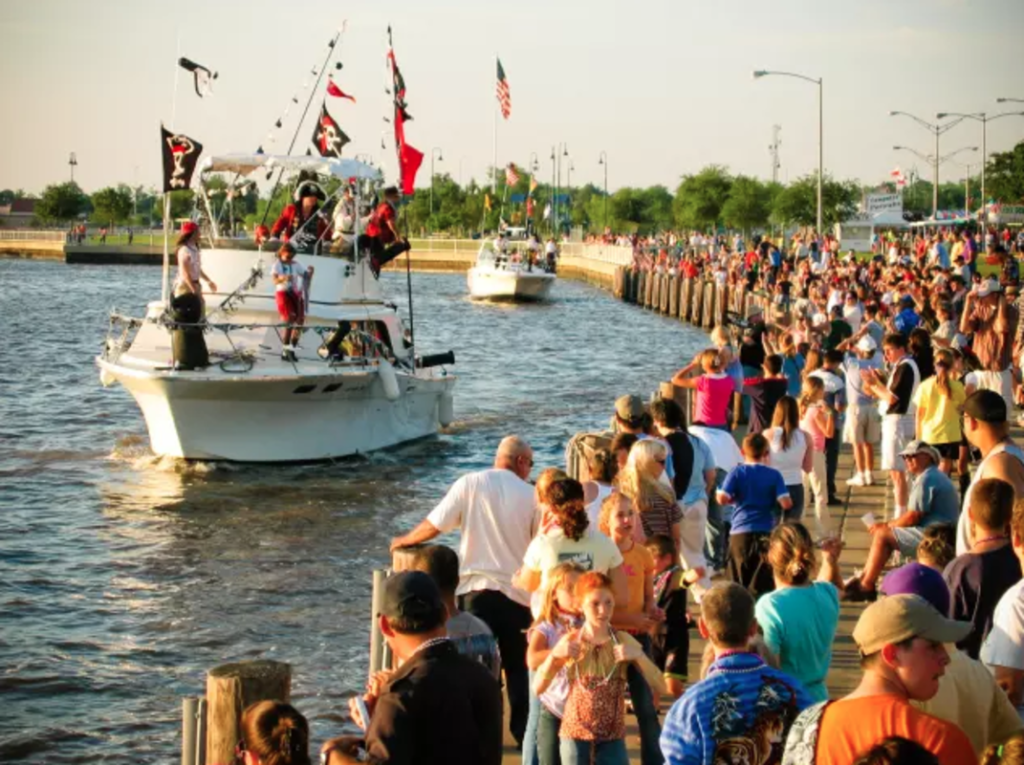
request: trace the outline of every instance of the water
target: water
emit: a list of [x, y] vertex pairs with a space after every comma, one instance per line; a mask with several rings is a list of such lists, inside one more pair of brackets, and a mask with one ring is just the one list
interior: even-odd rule
[[[605, 425], [618, 394], [649, 392], [704, 343], [703, 335], [679, 323], [620, 303], [598, 289], [568, 281], [557, 283], [551, 304], [530, 306], [475, 304], [466, 298], [464, 276], [414, 274], [416, 330], [424, 353], [454, 349], [457, 355], [456, 422], [440, 436], [362, 458], [305, 466], [238, 466], [157, 459], [150, 453], [142, 417], [122, 388], [101, 389], [93, 358], [101, 347], [111, 306], [139, 314], [145, 302], [158, 297], [158, 272], [152, 268], [70, 266], [58, 263], [0, 260], [0, 540], [0, 758], [2, 762], [167, 762], [179, 756], [180, 696], [202, 694], [206, 669], [230, 661], [267, 657], [292, 663], [294, 701], [311, 720], [316, 743], [347, 728], [346, 699], [365, 682], [371, 569], [387, 564], [389, 539], [420, 521], [461, 473], [489, 465], [500, 437], [517, 432], [535, 448], [537, 468], [563, 464], [563, 448], [571, 434]], [[402, 301], [405, 275], [384, 275], [385, 292]]]

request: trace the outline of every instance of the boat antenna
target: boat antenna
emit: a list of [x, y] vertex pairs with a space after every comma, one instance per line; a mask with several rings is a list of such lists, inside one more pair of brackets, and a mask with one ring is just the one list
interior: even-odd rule
[[[290, 155], [294, 147], [314, 97], [318, 91], [323, 76], [329, 65], [330, 59], [341, 36], [345, 30], [346, 22], [342, 26], [328, 44], [328, 51], [321, 65], [313, 68], [312, 73], [316, 74], [317, 78], [310, 92], [290, 143], [286, 153]], [[269, 197], [268, 202], [263, 214], [260, 225], [265, 225], [271, 207], [271, 203], [279, 189], [284, 170], [283, 166], [279, 172]], [[276, 121], [275, 126], [280, 127], [283, 118]], [[297, 99], [293, 97], [292, 102], [296, 103]]]

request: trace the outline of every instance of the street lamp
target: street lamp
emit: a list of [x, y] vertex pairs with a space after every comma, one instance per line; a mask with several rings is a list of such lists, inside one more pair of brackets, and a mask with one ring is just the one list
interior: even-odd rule
[[754, 80], [771, 75], [788, 76], [814, 83], [818, 86], [818, 103], [819, 107], [818, 134], [818, 168], [817, 191], [817, 236], [823, 236], [823, 195], [822, 191], [823, 185], [823, 78], [816, 79], [804, 75], [787, 72], [763, 70], [758, 70], [753, 73]]
[[604, 176], [604, 189], [603, 212], [603, 216], [604, 220], [603, 224], [603, 228], [607, 229], [608, 225], [607, 213], [608, 191], [608, 183], [607, 179], [608, 175], [608, 164], [606, 151], [602, 150], [599, 155], [599, 165], [603, 166]]
[[434, 180], [434, 167], [435, 155], [438, 162], [443, 161], [442, 150], [436, 146], [431, 149], [431, 178], [429, 204], [429, 211], [431, 216], [433, 213], [433, 202]]
[[981, 200], [983, 209], [987, 202], [986, 193], [987, 135], [987, 122], [997, 119], [1009, 116], [1024, 116], [1024, 112], [1007, 112], [995, 115], [989, 116], [984, 112], [967, 114], [961, 113], [951, 113], [943, 112], [936, 115], [936, 119], [943, 119], [947, 117], [958, 117], [962, 119], [970, 119], [982, 122], [983, 135], [982, 148], [981, 187]]
[[932, 156], [933, 168], [933, 213], [932, 217], [934, 220], [937, 214], [938, 200], [939, 170], [939, 140], [940, 136], [961, 122], [964, 118], [960, 117], [943, 125], [934, 124], [906, 112], [900, 111], [890, 111], [890, 116], [905, 116], [910, 118], [933, 133], [935, 137], [935, 150]]
[[552, 146], [550, 158], [552, 165], [552, 180], [551, 184], [552, 192], [552, 196], [550, 204], [551, 208], [551, 218], [552, 234], [554, 230], [557, 204], [557, 194], [556, 171], [557, 164], [556, 151], [555, 147]]
[[978, 152], [978, 146], [968, 147], [962, 147], [951, 152], [943, 156], [930, 155], [926, 155], [912, 148], [897, 145], [892, 147], [894, 151], [907, 151], [932, 164], [934, 175], [936, 182], [933, 192], [933, 211], [932, 220], [937, 220], [937, 189], [938, 169], [939, 165], [951, 159], [958, 154], [967, 151]]
[[75, 152], [71, 152], [68, 163], [70, 167], [70, 176], [71, 183], [74, 183], [74, 172], [75, 168], [78, 164]]

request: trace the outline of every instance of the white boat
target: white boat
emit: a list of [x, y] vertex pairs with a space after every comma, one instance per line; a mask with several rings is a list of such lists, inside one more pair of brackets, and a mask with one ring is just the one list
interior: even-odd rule
[[[105, 349], [97, 361], [104, 386], [119, 382], [132, 394], [145, 417], [153, 453], [189, 459], [259, 462], [312, 461], [363, 453], [431, 435], [453, 419], [453, 390], [456, 380], [443, 366], [455, 362], [451, 353], [418, 359], [395, 305], [385, 300], [366, 260], [357, 252], [351, 259], [299, 254], [298, 263], [316, 268], [308, 287], [308, 307], [303, 333], [291, 361], [282, 357], [283, 339], [289, 326], [278, 318], [271, 272], [276, 256], [273, 250], [260, 251], [256, 245], [229, 239], [201, 252], [203, 269], [223, 292], [206, 296], [207, 316], [202, 324], [185, 326], [171, 320], [166, 300], [151, 302], [142, 320], [113, 315]], [[335, 177], [368, 179], [378, 176], [374, 168], [349, 160], [257, 155], [231, 155], [205, 160], [204, 172], [229, 172], [244, 176], [276, 166], [288, 171], [306, 170]], [[174, 362], [173, 335], [190, 330], [202, 331], [210, 357], [210, 365], [191, 369]], [[339, 328], [345, 337], [342, 354], [328, 355], [329, 340], [340, 340]]]
[[497, 251], [492, 241], [485, 241], [478, 252], [477, 260], [467, 273], [467, 282], [471, 298], [476, 299], [525, 301], [541, 301], [547, 298], [556, 279], [555, 273], [538, 264], [532, 265], [524, 261], [517, 255], [508, 256]]

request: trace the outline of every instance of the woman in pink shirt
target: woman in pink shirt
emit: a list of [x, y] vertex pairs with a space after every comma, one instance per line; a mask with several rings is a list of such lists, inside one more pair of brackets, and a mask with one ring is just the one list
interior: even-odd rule
[[[693, 423], [728, 431], [728, 416], [733, 394], [736, 390], [735, 380], [723, 371], [721, 354], [715, 349], [708, 349], [703, 352], [688, 366], [676, 373], [672, 381], [673, 385], [696, 390]], [[704, 374], [692, 379], [686, 376], [700, 363]]]
[[834, 434], [834, 413], [824, 403], [825, 390], [823, 381], [817, 377], [805, 377], [799, 398], [800, 428], [810, 436], [812, 445], [812, 470], [803, 474], [814, 496], [814, 509], [820, 536], [828, 536], [831, 530], [830, 516], [827, 505], [825, 441]]

